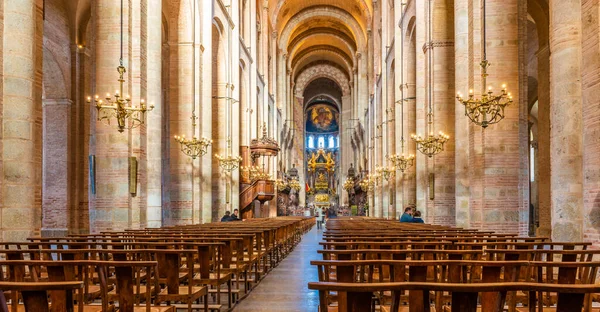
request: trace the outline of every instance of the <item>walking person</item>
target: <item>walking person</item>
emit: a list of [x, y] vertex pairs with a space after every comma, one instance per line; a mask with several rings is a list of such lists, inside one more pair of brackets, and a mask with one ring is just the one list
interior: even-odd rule
[[322, 211], [317, 206], [315, 209], [315, 213], [317, 225], [317, 229], [322, 229]]

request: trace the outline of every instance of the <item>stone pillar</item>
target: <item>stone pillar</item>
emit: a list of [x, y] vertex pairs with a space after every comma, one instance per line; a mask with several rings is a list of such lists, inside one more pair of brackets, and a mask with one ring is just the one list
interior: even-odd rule
[[3, 31], [2, 67], [3, 71], [2, 102], [0, 109], [0, 131], [2, 135], [0, 142], [2, 153], [0, 164], [0, 198], [2, 241], [19, 241], [31, 236], [40, 235], [42, 194], [42, 102], [42, 33], [43, 25], [41, 0], [25, 0], [21, 1], [3, 0], [3, 25], [13, 26]]
[[69, 137], [72, 130], [70, 120], [72, 105], [72, 101], [68, 99], [43, 99], [43, 106], [43, 187], [42, 208], [43, 206], [42, 223], [42, 235], [59, 237], [67, 235], [69, 231], [69, 217], [71, 212], [67, 209], [70, 207], [69, 196], [71, 184], [69, 180]]
[[550, 4], [550, 48], [552, 52], [550, 56], [550, 76], [553, 86], [550, 90], [551, 149], [552, 233], [552, 239], [556, 241], [581, 241], [583, 237], [583, 194], [582, 190], [583, 174], [582, 170], [583, 144], [582, 135], [583, 131], [582, 116], [582, 65], [581, 60], [582, 50], [581, 46], [582, 16], [581, 0], [568, 0], [560, 1], [552, 0]]
[[[170, 40], [170, 68], [168, 113], [169, 135], [166, 143], [169, 147], [170, 195], [170, 203], [168, 211], [163, 211], [163, 225], [170, 225], [187, 224], [192, 222], [192, 199], [196, 200], [192, 191], [193, 186], [192, 177], [192, 166], [199, 162], [193, 164], [191, 158], [181, 152], [180, 144], [173, 139], [175, 135], [190, 137], [198, 134], [192, 132], [192, 110], [195, 104], [192, 94], [192, 85], [194, 81], [192, 74], [192, 37], [191, 2], [182, 2], [183, 7], [181, 11], [186, 13], [176, 14], [177, 20], [173, 19], [169, 24], [171, 36]], [[206, 116], [211, 110], [204, 107], [202, 111], [196, 110], [196, 114], [199, 118], [198, 123], [199, 127], [203, 127], [202, 115]], [[199, 75], [199, 69], [195, 73]], [[204, 157], [212, 157], [211, 154]], [[185, 27], [180, 27], [180, 23]]]
[[162, 114], [163, 110], [161, 94], [162, 66], [162, 0], [147, 0], [145, 25], [147, 37], [146, 40], [147, 57], [146, 68], [147, 86], [146, 95], [148, 103], [154, 103], [155, 107], [153, 111], [147, 115], [147, 134], [146, 138], [147, 154], [147, 183], [146, 189], [147, 195], [145, 223], [149, 227], [160, 227], [162, 223], [162, 122]]
[[[127, 83], [127, 87], [133, 103], [140, 103], [141, 99], [147, 99], [147, 72], [143, 69], [147, 68], [147, 25], [142, 22], [142, 18], [146, 18], [147, 11], [147, 7], [142, 4], [142, 1], [131, 1], [129, 10], [131, 25], [129, 29], [132, 39], [127, 43], [131, 48], [131, 53], [127, 67], [131, 79]], [[129, 154], [137, 159], [137, 182], [135, 186], [136, 190], [136, 194], [130, 198], [129, 204], [130, 228], [145, 228], [147, 225], [147, 169], [148, 165], [147, 160], [147, 137], [148, 123], [143, 127], [138, 127], [129, 131]], [[146, 120], [150, 120], [150, 116], [154, 112], [150, 112], [147, 116]], [[147, 102], [152, 106], [155, 102]]]
[[[473, 197], [479, 202], [480, 208], [472, 205], [471, 226], [501, 232], [528, 234], [525, 228], [520, 226], [527, 223], [527, 215], [523, 208], [523, 200], [528, 201], [528, 187], [522, 184], [523, 162], [521, 151], [521, 139], [522, 123], [524, 117], [521, 113], [526, 103], [521, 95], [526, 85], [520, 75], [522, 54], [520, 54], [519, 43], [521, 31], [524, 26], [520, 6], [527, 5], [516, 0], [509, 1], [486, 1], [487, 57], [491, 64], [487, 84], [499, 92], [502, 84], [506, 84], [513, 97], [513, 103], [505, 109], [505, 119], [483, 130], [476, 125], [471, 126], [475, 136], [473, 140], [475, 153], [469, 156], [482, 157], [471, 163], [474, 174], [471, 185], [482, 184], [482, 191], [471, 189]], [[480, 83], [475, 86], [476, 94], [480, 94], [482, 87]], [[481, 141], [477, 138], [480, 132]], [[478, 181], [477, 176], [482, 178]]]
[[[217, 74], [212, 71], [213, 67], [213, 32], [207, 30], [212, 29], [213, 25], [212, 16], [214, 1], [201, 1], [199, 9], [201, 18], [199, 22], [202, 24], [201, 41], [204, 48], [204, 52], [200, 54], [199, 60], [201, 63], [198, 74], [201, 79], [199, 86], [201, 91], [200, 96], [200, 105], [202, 113], [206, 116], [213, 116], [212, 100], [213, 74]], [[212, 198], [212, 187], [213, 161], [214, 157], [213, 146], [209, 146], [206, 154], [200, 162], [201, 178], [200, 186], [201, 196], [201, 209], [202, 223], [207, 223], [213, 221]], [[200, 131], [200, 135], [209, 138], [213, 138], [212, 129], [212, 122], [205, 120], [199, 123]], [[216, 219], [221, 216], [215, 216]]]
[[[469, 128], [470, 120], [464, 114], [464, 107], [460, 102], [453, 100], [455, 107], [455, 130], [454, 135], [455, 149], [454, 153], [455, 161], [455, 192], [456, 204], [455, 218], [456, 226], [466, 228], [470, 228], [470, 219], [469, 200], [470, 196], [469, 181]], [[473, 45], [469, 27], [470, 11], [469, 0], [454, 0], [454, 34], [455, 74], [455, 88], [463, 94], [474, 87], [471, 82], [473, 77], [472, 67], [473, 61], [469, 52]]]
[[454, 129], [455, 115], [455, 84], [454, 30], [454, 10], [453, 3], [449, 1], [434, 1], [432, 9], [433, 27], [431, 52], [432, 54], [434, 127], [434, 133], [442, 131], [451, 137], [444, 147], [444, 151], [433, 157], [432, 166], [435, 176], [434, 185], [435, 197], [432, 203], [428, 221], [434, 224], [439, 224], [449, 226], [455, 225], [455, 209], [456, 205], [455, 196], [455, 133]]
[[539, 48], [537, 52], [538, 86], [538, 131], [538, 153], [536, 167], [538, 191], [538, 204], [539, 226], [535, 234], [541, 236], [550, 236], [552, 231], [551, 216], [551, 170], [547, 170], [551, 167], [551, 149], [550, 134], [551, 130], [550, 119], [550, 92], [546, 91], [551, 89], [549, 78], [550, 68], [549, 60], [550, 58], [550, 51], [547, 44]]
[[352, 151], [351, 142], [351, 138], [353, 127], [353, 122], [351, 121], [352, 107], [351, 94], [346, 94], [342, 96], [342, 108], [340, 116], [340, 129], [339, 134], [340, 146], [339, 150], [341, 162], [341, 166], [338, 167], [339, 169], [338, 175], [340, 183], [338, 187], [338, 194], [340, 194], [340, 205], [346, 205], [350, 206], [348, 192], [342, 188], [343, 184], [346, 180], [348, 170], [352, 161], [351, 155]]
[[[410, 30], [407, 28], [405, 37], [406, 57], [404, 94], [405, 100], [402, 105], [404, 124], [404, 135], [406, 155], [413, 155], [418, 156], [415, 143], [411, 138], [411, 134], [417, 133], [417, 123], [416, 98], [417, 92], [416, 88], [417, 68], [416, 31], [412, 32], [412, 36], [408, 36]], [[416, 173], [417, 164], [415, 159], [414, 165], [406, 170], [402, 177], [403, 189], [403, 202], [404, 206], [417, 203], [416, 192], [417, 188]], [[404, 207], [400, 207], [402, 213]]]
[[[115, 120], [111, 120], [110, 126], [104, 121], [95, 121], [95, 132], [92, 136], [92, 141], [95, 145], [96, 169], [96, 193], [93, 197], [94, 202], [90, 209], [90, 231], [94, 233], [106, 230], [115, 230], [129, 228], [131, 219], [129, 205], [130, 198], [129, 194], [128, 171], [129, 144], [128, 131], [121, 133], [116, 130]], [[120, 35], [115, 33], [120, 27], [120, 1], [116, 0], [94, 2], [96, 15], [96, 89], [100, 97], [105, 97], [107, 92], [112, 96], [119, 87], [117, 67], [119, 63]], [[128, 59], [129, 33], [129, 18], [124, 18], [124, 65], [128, 71], [125, 75], [126, 84], [128, 87], [131, 80], [130, 64]], [[129, 12], [128, 3], [124, 3], [124, 13]], [[129, 93], [129, 89], [125, 88], [124, 92]], [[94, 111], [94, 120], [96, 116]]]
[[600, 96], [600, 84], [597, 79], [600, 71], [600, 61], [597, 54], [600, 43], [600, 26], [599, 5], [598, 1], [582, 0], [582, 21], [586, 21], [582, 24], [582, 40], [583, 44], [582, 53], [582, 84], [583, 106], [583, 139], [585, 143], [583, 157], [583, 171], [585, 175], [583, 188], [584, 204], [584, 240], [593, 242], [597, 247], [600, 243], [600, 160], [597, 156], [600, 152], [600, 144], [598, 140], [600, 136], [600, 125], [597, 121], [600, 117]]
[[[415, 2], [416, 8], [416, 28], [413, 35], [415, 38], [416, 62], [415, 67], [415, 88], [416, 94], [415, 113], [415, 124], [416, 134], [426, 135], [427, 113], [427, 89], [428, 81], [425, 74], [427, 71], [427, 57], [422, 48], [427, 39], [427, 35], [426, 31], [427, 27], [427, 1], [419, 1]], [[429, 185], [428, 180], [428, 157], [416, 150], [415, 155], [416, 202], [417, 209], [421, 210], [426, 223], [430, 222], [428, 218], [427, 199], [429, 195], [428, 189]], [[411, 145], [416, 146], [411, 138]]]

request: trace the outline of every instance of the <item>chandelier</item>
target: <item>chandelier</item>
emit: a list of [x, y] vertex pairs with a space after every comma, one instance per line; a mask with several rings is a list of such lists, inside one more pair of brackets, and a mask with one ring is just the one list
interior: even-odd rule
[[366, 192], [372, 192], [377, 184], [378, 184], [378, 181], [379, 175], [375, 174], [368, 174], [366, 178], [362, 180], [359, 184], [362, 190]]
[[[118, 131], [122, 133], [126, 128], [132, 129], [144, 124], [145, 113], [153, 110], [154, 106], [147, 107], [143, 99], [141, 99], [139, 107], [135, 105], [131, 105], [131, 100], [129, 95], [124, 95], [124, 76], [126, 69], [123, 65], [123, 0], [121, 0], [121, 25], [120, 48], [120, 64], [117, 68], [119, 75], [119, 90], [115, 91], [114, 100], [110, 93], [106, 93], [105, 102], [97, 95], [93, 98], [88, 95], [87, 104], [93, 101], [97, 110], [97, 121], [103, 120], [109, 125], [112, 118], [116, 118], [117, 122]], [[129, 120], [129, 126], [125, 125], [127, 120]]]
[[[377, 174], [378, 177], [382, 177], [387, 181], [389, 181], [389, 179], [395, 177], [395, 173], [396, 169], [395, 166], [388, 167], [376, 166], [376, 170]], [[389, 159], [389, 157], [387, 156], [385, 157]]]
[[343, 185], [343, 189], [349, 192], [353, 189], [354, 189], [354, 184], [355, 184], [353, 179], [349, 177], [344, 181]]
[[215, 154], [215, 156], [218, 160], [219, 161], [219, 165], [225, 172], [230, 173], [238, 168], [243, 158], [239, 156], [235, 156], [231, 155], [231, 137], [228, 137], [227, 141], [228, 145], [227, 150], [228, 150], [228, 154], [226, 156], [224, 155]]
[[295, 179], [291, 179], [289, 182], [289, 186], [291, 190], [293, 190], [297, 192], [299, 192], [301, 187], [300, 186], [299, 181]]
[[208, 147], [212, 144], [212, 140], [207, 138], [203, 137], [199, 139], [195, 136], [190, 139], [186, 139], [184, 134], [183, 136], [175, 136], [175, 140], [180, 143], [181, 151], [185, 154], [195, 160], [199, 156], [203, 156], [207, 153]]
[[366, 192], [369, 191], [369, 183], [368, 179], [363, 179], [359, 184], [362, 191]]
[[[212, 144], [212, 140], [204, 137], [199, 139], [195, 136], [197, 123], [196, 122], [198, 118], [195, 114], [196, 108], [195, 101], [196, 97], [195, 95], [196, 79], [195, 66], [192, 66], [192, 115], [190, 119], [192, 120], [192, 133], [195, 135], [190, 139], [186, 139], [185, 135], [180, 136], [176, 135], [174, 138], [179, 143], [182, 152], [193, 159], [195, 159], [199, 156], [204, 156], [208, 150], [208, 146]], [[192, 40], [192, 64], [196, 64], [195, 57], [196, 40], [195, 33], [196, 24], [195, 3], [194, 1], [192, 15], [193, 15]]]
[[[411, 154], [405, 157], [405, 152], [404, 123], [404, 109], [403, 105], [406, 100], [404, 94], [404, 62], [402, 61], [401, 64], [401, 82], [399, 87], [401, 94], [401, 98], [398, 102], [401, 106], [401, 154], [396, 154], [392, 155], [388, 158], [394, 165], [396, 169], [403, 173], [409, 168], [413, 166], [414, 164], [415, 155]], [[404, 60], [404, 49], [401, 49], [401, 61]], [[404, 42], [404, 31], [401, 31], [401, 42]]]
[[504, 83], [499, 94], [494, 94], [490, 85], [486, 92], [485, 88], [486, 84], [486, 79], [488, 75], [487, 70], [490, 64], [486, 58], [486, 30], [485, 7], [485, 0], [483, 0], [483, 25], [483, 58], [480, 63], [482, 82], [482, 94], [480, 99], [474, 96], [473, 89], [469, 90], [469, 95], [467, 99], [463, 98], [460, 92], [457, 93], [457, 100], [465, 106], [465, 115], [475, 124], [485, 128], [489, 125], [500, 122], [505, 116], [504, 111], [506, 106], [512, 103], [512, 97], [511, 93], [506, 91], [506, 86]]
[[428, 65], [429, 75], [428, 101], [429, 111], [427, 115], [428, 120], [427, 127], [429, 134], [425, 137], [413, 134], [411, 137], [416, 144], [419, 151], [431, 158], [433, 156], [443, 151], [444, 149], [444, 144], [449, 140], [449, 136], [440, 131], [438, 135], [434, 135], [433, 126], [433, 97], [432, 93], [433, 85], [432, 55], [433, 51], [433, 42], [432, 40], [433, 24], [431, 13], [431, 0], [430, 0], [428, 7], [429, 25], [428, 30], [429, 42]]
[[404, 140], [401, 140], [403, 153], [401, 155], [397, 154], [390, 156], [389, 155], [389, 160], [393, 163], [395, 168], [403, 173], [404, 172], [414, 164], [415, 155], [411, 154], [405, 157], [404, 150]]
[[253, 182], [258, 179], [258, 176], [260, 172], [260, 168], [257, 166], [241, 166], [240, 169], [243, 175], [247, 175], [249, 181], [252, 182]]
[[287, 182], [283, 179], [277, 179], [276, 182], [277, 189], [280, 191], [282, 191], [288, 188], [289, 188], [289, 186]]

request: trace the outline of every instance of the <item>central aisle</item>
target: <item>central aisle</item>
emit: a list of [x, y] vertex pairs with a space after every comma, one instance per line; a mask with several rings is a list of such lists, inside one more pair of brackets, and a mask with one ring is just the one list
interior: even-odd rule
[[296, 247], [280, 264], [269, 273], [251, 293], [234, 308], [235, 312], [242, 311], [268, 312], [283, 311], [317, 311], [319, 301], [318, 296], [318, 292], [310, 290], [306, 287], [309, 281], [317, 281], [318, 279], [316, 268], [310, 265], [310, 261], [322, 259], [317, 252], [319, 248], [318, 242], [321, 240], [322, 230], [317, 231], [316, 224], [311, 230], [302, 237], [302, 241]]

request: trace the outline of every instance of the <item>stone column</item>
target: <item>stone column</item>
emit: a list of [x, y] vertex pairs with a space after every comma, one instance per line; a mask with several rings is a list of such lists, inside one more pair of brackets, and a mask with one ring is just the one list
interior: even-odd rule
[[[388, 141], [388, 150], [387, 155], [390, 156], [396, 154], [396, 123], [399, 121], [396, 119], [395, 102], [395, 61], [390, 67], [390, 71], [388, 75], [387, 100], [386, 121], [387, 121], [386, 125], [388, 130], [386, 134]], [[388, 210], [388, 218], [396, 218], [396, 177], [397, 173], [394, 169], [394, 176], [390, 177], [387, 190], [386, 191], [389, 197], [386, 209]], [[388, 161], [383, 163], [388, 167], [393, 167], [393, 163]]]
[[433, 26], [431, 54], [432, 54], [434, 127], [434, 133], [442, 131], [451, 137], [445, 145], [443, 151], [434, 157], [432, 165], [435, 176], [434, 184], [435, 192], [435, 197], [431, 205], [434, 210], [430, 212], [428, 221], [434, 224], [440, 224], [448, 226], [455, 226], [455, 209], [456, 205], [455, 196], [455, 133], [454, 129], [455, 115], [455, 86], [454, 23], [454, 8], [452, 2], [444, 1], [434, 1], [432, 9]]
[[69, 195], [71, 184], [69, 180], [69, 137], [72, 130], [70, 120], [72, 105], [72, 101], [68, 99], [43, 99], [43, 187], [42, 205], [43, 209], [42, 220], [42, 236], [55, 236], [59, 237], [67, 235], [69, 231], [69, 220], [70, 212], [68, 209], [70, 206]]
[[[212, 16], [214, 1], [201, 1], [199, 8], [201, 18], [199, 22], [203, 31], [198, 35], [202, 36], [200, 40], [205, 52], [200, 53], [200, 66], [198, 75], [202, 78], [199, 84], [200, 94], [200, 106], [202, 113], [206, 116], [213, 116], [212, 98], [213, 94], [212, 90], [213, 84], [212, 78], [215, 73], [212, 71], [213, 65], [212, 55], [213, 55], [212, 44], [214, 32], [208, 30], [213, 28], [213, 20]], [[202, 223], [206, 223], [211, 222], [213, 218], [212, 202], [212, 188], [213, 161], [214, 157], [213, 146], [209, 146], [206, 154], [200, 162], [201, 176], [200, 188], [201, 194], [201, 209]], [[213, 138], [212, 129], [212, 121], [205, 120], [199, 123], [200, 131], [200, 135], [209, 138]], [[215, 215], [215, 219], [221, 217]]]
[[[513, 104], [505, 108], [505, 119], [483, 130], [473, 124], [475, 154], [480, 153], [481, 158], [473, 162], [474, 177], [471, 181], [472, 185], [477, 183], [482, 185], [481, 196], [476, 192], [471, 192], [480, 202], [480, 210], [472, 205], [470, 209], [477, 209], [478, 217], [471, 216], [471, 226], [502, 232], [528, 234], [520, 225], [527, 223], [527, 216], [522, 204], [525, 197], [530, 196], [524, 192], [526, 186], [522, 185], [522, 160], [520, 150], [521, 144], [522, 118], [521, 111], [526, 104], [521, 94], [524, 87], [520, 62], [523, 57], [520, 53], [519, 41], [521, 30], [524, 15], [520, 11], [520, 6], [525, 5], [516, 0], [508, 1], [486, 1], [487, 59], [491, 62], [487, 84], [499, 92], [502, 84], [506, 84], [513, 97]], [[475, 86], [476, 94], [480, 94], [482, 87], [480, 83]], [[477, 141], [477, 133], [481, 133], [481, 141]], [[476, 178], [477, 174], [481, 176], [480, 183]]]
[[2, 241], [17, 241], [40, 234], [42, 194], [42, 101], [42, 31], [43, 27], [42, 12], [42, 0], [27, 0], [19, 1], [5, 0], [3, 4], [3, 25], [12, 26], [3, 32], [2, 66], [3, 70], [2, 103], [0, 107], [0, 130], [2, 134], [0, 146], [2, 153], [0, 164], [0, 200]]
[[597, 140], [600, 136], [600, 125], [597, 121], [600, 117], [600, 96], [600, 84], [597, 79], [600, 71], [600, 61], [598, 57], [598, 49], [600, 42], [599, 1], [582, 0], [582, 21], [586, 21], [582, 24], [582, 40], [583, 44], [582, 53], [582, 84], [583, 106], [583, 139], [585, 143], [583, 157], [583, 170], [586, 174], [583, 182], [584, 210], [584, 240], [594, 242], [597, 247], [600, 241], [600, 161], [598, 157], [600, 150], [600, 144]]
[[[581, 109], [582, 103], [582, 87], [580, 79], [582, 74], [581, 50], [581, 1], [550, 1], [550, 70], [550, 80], [553, 86], [550, 90], [550, 122], [552, 126], [550, 130], [550, 141], [551, 209], [552, 213], [551, 218], [543, 216], [540, 208], [540, 225], [551, 222], [552, 238], [561, 241], [580, 241], [583, 237], [582, 225], [583, 221], [582, 164], [583, 143], [581, 134], [583, 130]], [[542, 201], [540, 195], [540, 207]]]
[[[417, 133], [417, 121], [416, 98], [417, 92], [416, 88], [417, 72], [417, 66], [416, 31], [412, 32], [412, 36], [409, 36], [409, 31], [407, 28], [405, 38], [406, 56], [405, 77], [405, 86], [403, 86], [405, 100], [402, 105], [403, 113], [402, 117], [404, 120], [404, 135], [406, 155], [413, 155], [418, 156], [415, 143], [411, 138], [411, 134]], [[417, 188], [416, 173], [417, 164], [415, 159], [414, 165], [407, 169], [403, 175], [402, 179], [403, 183], [402, 192], [404, 206], [411, 204], [417, 204], [416, 193]], [[402, 213], [404, 207], [400, 207]]]
[[[426, 135], [427, 113], [427, 90], [428, 81], [425, 74], [427, 71], [427, 57], [422, 48], [426, 42], [427, 38], [427, 1], [419, 1], [415, 2], [416, 10], [416, 28], [413, 35], [415, 38], [416, 62], [415, 67], [415, 89], [416, 93], [415, 108], [415, 129], [417, 134]], [[415, 168], [416, 190], [416, 196], [415, 196], [417, 208], [422, 211], [425, 222], [430, 222], [428, 218], [427, 199], [429, 195], [428, 190], [429, 185], [428, 180], [428, 157], [420, 152], [415, 151]], [[410, 139], [412, 146], [416, 146], [413, 140]]]
[[161, 94], [162, 66], [162, 0], [147, 0], [145, 25], [147, 37], [146, 42], [147, 57], [146, 68], [147, 86], [146, 95], [148, 103], [154, 103], [155, 107], [153, 111], [147, 115], [147, 156], [147, 187], [146, 185], [147, 192], [146, 215], [145, 219], [147, 227], [160, 227], [162, 223], [162, 114], [163, 110]]
[[[114, 118], [109, 126], [105, 121], [95, 121], [95, 132], [92, 136], [92, 141], [95, 145], [96, 169], [96, 192], [93, 205], [90, 209], [90, 232], [95, 232], [128, 228], [131, 221], [129, 201], [130, 202], [128, 175], [128, 167], [129, 147], [128, 130], [122, 133], [117, 132]], [[99, 96], [104, 97], [109, 93], [111, 98], [119, 87], [117, 67], [119, 63], [120, 37], [120, 1], [116, 0], [94, 1], [96, 16], [96, 89]], [[124, 65], [128, 71], [124, 76], [126, 86], [124, 92], [128, 93], [131, 79], [130, 64], [128, 59], [129, 33], [129, 18], [123, 18], [124, 38]], [[123, 10], [125, 15], [129, 10], [125, 1]]]
[[[455, 191], [456, 205], [455, 218], [456, 226], [467, 228], [470, 227], [470, 221], [469, 200], [470, 196], [469, 183], [469, 128], [470, 120], [464, 114], [464, 107], [460, 102], [453, 100], [455, 107], [455, 130], [454, 135], [455, 149], [454, 153], [455, 161]], [[473, 62], [469, 52], [473, 46], [469, 32], [469, 27], [470, 11], [469, 0], [455, 0], [454, 5], [454, 34], [455, 74], [455, 88], [463, 94], [474, 87], [471, 83], [473, 75], [471, 70]]]
[[582, 135], [583, 131], [582, 116], [582, 68], [581, 57], [582, 53], [581, 42], [582, 21], [581, 0], [568, 0], [560, 1], [552, 0], [550, 4], [550, 48], [552, 52], [550, 56], [550, 78], [553, 86], [550, 90], [551, 150], [551, 161], [552, 221], [552, 239], [556, 241], [581, 241], [583, 237], [583, 194], [582, 190], [583, 174], [582, 170], [583, 144]]
[[552, 231], [551, 216], [551, 169], [551, 161], [550, 157], [552, 149], [550, 139], [551, 126], [550, 121], [550, 92], [546, 91], [551, 89], [549, 77], [550, 69], [549, 58], [550, 60], [550, 51], [546, 41], [546, 45], [540, 47], [537, 52], [538, 66], [537, 64], [538, 74], [538, 126], [538, 154], [536, 166], [537, 166], [538, 204], [539, 226], [535, 234], [541, 236], [550, 236]]

